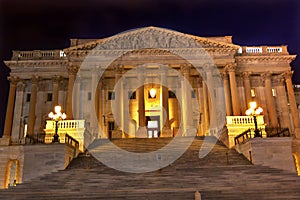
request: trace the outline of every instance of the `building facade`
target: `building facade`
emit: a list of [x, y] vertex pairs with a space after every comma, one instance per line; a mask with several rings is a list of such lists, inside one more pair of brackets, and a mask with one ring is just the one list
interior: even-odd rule
[[[219, 134], [226, 126], [226, 116], [244, 116], [250, 101], [255, 101], [263, 110], [264, 122], [266, 127], [275, 128], [287, 128], [297, 136], [300, 127], [298, 110], [291, 80], [292, 74], [290, 63], [295, 59], [296, 55], [290, 55], [286, 46], [240, 46], [232, 43], [232, 36], [212, 37], [201, 37], [155, 27], [147, 27], [121, 33], [111, 37], [99, 39], [71, 39], [71, 46], [63, 50], [55, 50], [13, 51], [12, 59], [4, 62], [12, 70], [9, 77], [10, 87], [3, 138], [9, 138], [10, 143], [20, 143], [25, 135], [36, 136], [48, 131], [46, 127], [49, 113], [55, 105], [61, 105], [69, 120], [69, 126], [86, 129], [83, 137], [92, 139], [97, 138], [158, 137], [167, 137], [197, 135], [201, 136]], [[72, 120], [85, 120], [84, 125], [73, 124]]]

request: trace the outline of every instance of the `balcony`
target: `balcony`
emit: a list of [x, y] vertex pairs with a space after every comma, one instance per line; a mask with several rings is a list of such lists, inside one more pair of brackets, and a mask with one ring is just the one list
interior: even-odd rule
[[284, 55], [289, 55], [288, 51], [287, 50], [287, 46], [242, 46], [242, 47], [239, 52], [240, 54], [247, 55], [262, 55], [260, 54], [267, 55], [275, 55], [279, 54]]
[[[85, 126], [85, 120], [64, 120], [58, 122], [58, 128], [59, 142], [61, 143], [65, 143], [65, 135], [67, 134], [79, 142], [79, 147], [80, 151], [84, 151], [84, 133], [85, 129], [84, 124]], [[47, 120], [46, 123], [46, 127], [44, 130], [46, 135], [45, 136], [45, 143], [52, 143], [53, 137], [55, 133], [55, 121], [51, 120]]]
[[66, 55], [65, 55], [64, 51], [60, 50], [35, 50], [31, 51], [13, 51], [12, 61], [13, 60], [55, 60], [66, 59]]

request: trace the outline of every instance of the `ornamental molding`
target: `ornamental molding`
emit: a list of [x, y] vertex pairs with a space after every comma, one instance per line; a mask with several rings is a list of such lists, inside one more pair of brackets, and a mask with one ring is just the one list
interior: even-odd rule
[[237, 51], [240, 47], [240, 46], [223, 42], [217, 41], [211, 39], [190, 35], [167, 29], [155, 27], [151, 27], [139, 28], [140, 29], [131, 30], [106, 38], [101, 39], [83, 44], [77, 46], [71, 47], [64, 49], [64, 52], [68, 55], [69, 52], [75, 50], [89, 50], [93, 49], [102, 50], [110, 50], [120, 49], [118, 50], [127, 49], [125, 50], [134, 49], [141, 49], [150, 48], [154, 49], [175, 48], [205, 48], [209, 47], [218, 48], [231, 48]]
[[279, 56], [239, 56], [235, 57], [236, 61], [239, 63], [246, 63], [254, 61], [265, 62], [271, 61], [282, 62], [287, 62], [289, 63], [293, 61], [296, 57], [296, 55], [285, 55], [281, 56], [277, 55]]
[[29, 61], [4, 61], [4, 62], [9, 68], [20, 67], [36, 67], [57, 66], [66, 66], [68, 62], [67, 60], [60, 60], [54, 61], [56, 60], [50, 61], [49, 59], [49, 61], [31, 60]]

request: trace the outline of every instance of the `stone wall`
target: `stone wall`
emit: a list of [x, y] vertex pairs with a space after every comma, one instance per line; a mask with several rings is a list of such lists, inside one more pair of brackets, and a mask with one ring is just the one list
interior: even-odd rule
[[[18, 184], [24, 182], [29, 181], [33, 179], [56, 171], [65, 169], [73, 158], [77, 156], [78, 152], [71, 146], [64, 144], [40, 145], [30, 145], [4, 146], [0, 147], [0, 188], [6, 188], [14, 182]], [[16, 163], [16, 167], [11, 172], [10, 167], [12, 163]]]
[[251, 139], [244, 144], [240, 144], [235, 147], [238, 152], [242, 154], [255, 165], [262, 165], [289, 171], [295, 173], [296, 173], [295, 164], [293, 159], [292, 150], [292, 144], [293, 138], [289, 137], [275, 137], [273, 138], [257, 138]]

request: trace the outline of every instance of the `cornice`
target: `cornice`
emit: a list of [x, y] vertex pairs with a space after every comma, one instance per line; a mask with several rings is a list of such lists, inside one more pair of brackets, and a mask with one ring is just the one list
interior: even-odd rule
[[45, 66], [62, 65], [67, 65], [68, 61], [66, 60], [42, 60], [27, 60], [25, 61], [4, 61], [4, 62], [7, 66], [11, 68], [12, 67], [28, 67], [26, 66], [34, 67], [38, 66], [39, 67]]
[[296, 57], [296, 55], [275, 55], [277, 56], [271, 55], [273, 56], [236, 56], [235, 58], [238, 63], [245, 63], [255, 61], [263, 62], [274, 61], [287, 62], [289, 63], [293, 61]]

